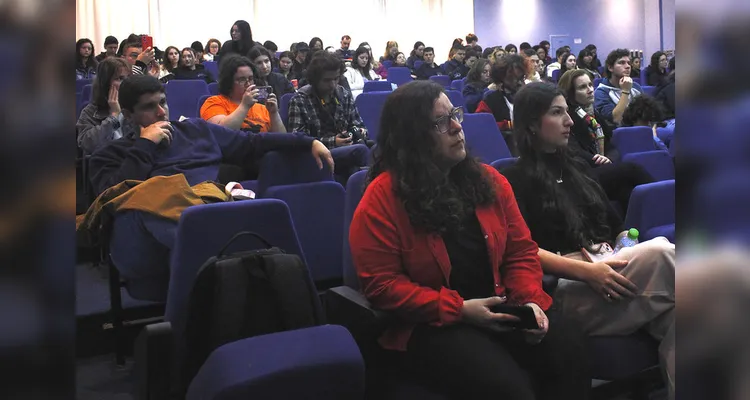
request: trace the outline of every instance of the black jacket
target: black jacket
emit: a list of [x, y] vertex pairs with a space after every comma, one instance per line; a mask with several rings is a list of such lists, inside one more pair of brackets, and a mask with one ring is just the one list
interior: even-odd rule
[[203, 80], [209, 83], [216, 82], [210, 71], [206, 70], [204, 66], [198, 63], [193, 71], [185, 67], [178, 67], [173, 71], [174, 77], [173, 79], [180, 80]]
[[257, 85], [264, 85], [273, 87], [273, 92], [279, 100], [285, 93], [294, 93], [295, 91], [290, 81], [286, 79], [283, 75], [275, 72], [271, 72], [264, 80], [258, 79]]

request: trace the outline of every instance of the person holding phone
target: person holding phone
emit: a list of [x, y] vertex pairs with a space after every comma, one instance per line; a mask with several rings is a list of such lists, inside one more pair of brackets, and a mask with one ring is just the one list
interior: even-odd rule
[[605, 244], [614, 247], [615, 237], [625, 229], [622, 219], [610, 203], [604, 190], [592, 174], [592, 168], [572, 151], [568, 145], [574, 123], [567, 111], [568, 107], [563, 91], [549, 83], [531, 83], [517, 92], [514, 103], [514, 133], [520, 157], [516, 164], [501, 171], [511, 185], [521, 214], [540, 249], [541, 265], [545, 272], [560, 277], [554, 299], [566, 318], [573, 320], [588, 334], [594, 336], [629, 335], [642, 329], [660, 342], [659, 353], [670, 399], [674, 399], [675, 367], [675, 246], [664, 237], [659, 237], [625, 248], [602, 262], [585, 262], [582, 257], [582, 247], [593, 254]]
[[200, 112], [201, 118], [211, 123], [217, 124], [232, 129], [239, 129], [257, 132], [288, 132], [279, 114], [277, 97], [268, 86], [260, 87], [255, 85], [256, 67], [248, 58], [232, 54], [222, 61], [219, 73], [219, 94], [208, 98], [201, 107]]
[[[409, 377], [453, 399], [495, 398], [520, 400], [543, 399], [589, 399], [590, 384], [585, 336], [551, 309], [552, 300], [542, 287], [542, 271], [537, 247], [520, 213], [508, 181], [493, 168], [482, 164], [468, 154], [462, 127], [463, 109], [452, 104], [439, 84], [428, 81], [413, 81], [397, 88], [385, 101], [373, 164], [369, 171], [366, 190], [351, 222], [349, 238], [353, 261], [364, 294], [375, 308], [393, 313], [395, 317], [379, 339], [379, 345], [398, 361], [400, 375]], [[501, 304], [532, 308], [539, 329], [514, 329], [511, 325], [519, 320], [511, 314], [491, 312], [492, 308]], [[533, 385], [526, 373], [533, 375], [538, 385]]]

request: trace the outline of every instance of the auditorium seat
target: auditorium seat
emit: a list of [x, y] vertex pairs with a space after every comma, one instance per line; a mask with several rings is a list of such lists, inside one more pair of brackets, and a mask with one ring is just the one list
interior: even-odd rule
[[634, 126], [632, 127], [622, 127], [615, 129], [613, 133], [612, 142], [617, 148], [622, 158], [627, 154], [632, 153], [648, 151], [652, 151], [656, 149], [652, 129], [647, 126]]
[[593, 85], [595, 89], [604, 81], [606, 81], [606, 78], [595, 78], [593, 84]]
[[339, 400], [362, 399], [365, 393], [365, 368], [358, 348], [350, 333], [344, 327], [331, 325], [313, 327], [252, 337], [223, 345], [212, 352], [191, 383], [185, 400], [299, 399], [318, 400]]
[[[267, 190], [273, 186], [291, 185], [316, 182], [333, 181], [333, 173], [328, 165], [324, 163], [323, 169], [319, 169], [316, 162], [311, 153], [299, 151], [272, 151], [265, 154], [261, 160], [256, 189], [256, 195], [259, 197], [264, 197]], [[246, 182], [242, 182], [243, 187], [247, 187]]]
[[194, 118], [199, 117], [196, 112], [196, 104], [201, 97], [209, 94], [208, 86], [204, 80], [171, 80], [165, 84], [166, 97], [170, 113], [170, 119], [177, 120], [182, 116], [189, 118]]
[[469, 151], [469, 155], [477, 157], [484, 163], [490, 163], [496, 160], [506, 158], [512, 158], [511, 153], [492, 115], [485, 113], [480, 113], [476, 114], [465, 114], [462, 125], [465, 136], [466, 145]]
[[398, 86], [405, 84], [412, 81], [411, 72], [408, 67], [392, 67], [388, 69], [388, 82], [395, 84]]
[[[551, 80], [554, 82], [558, 82], [561, 72], [560, 68], [552, 71]], [[596, 84], [595, 85], [596, 87]]]
[[463, 95], [460, 91], [452, 90], [446, 90], [445, 92], [447, 96], [451, 102], [454, 107], [462, 107], [466, 116], [467, 113], [465, 105], [465, 100]]
[[[217, 95], [219, 94], [218, 89], [219, 91], [219, 86], [218, 82], [213, 82], [209, 84], [208, 85], [209, 93], [212, 95]], [[218, 79], [218, 77], [215, 78]]]
[[275, 186], [269, 187], [264, 194], [264, 198], [275, 198], [284, 201], [289, 208], [302, 250], [306, 256], [308, 269], [318, 289], [330, 287], [332, 282], [339, 286], [342, 278], [342, 254], [340, 250], [343, 237], [345, 190], [338, 182], [325, 181], [299, 184]]
[[645, 241], [658, 236], [664, 236], [674, 243], [675, 206], [675, 180], [666, 180], [640, 185], [634, 188], [626, 214], [624, 226], [637, 228], [640, 232], [640, 241]]
[[289, 105], [291, 100], [295, 93], [287, 93], [282, 95], [279, 101], [279, 113], [285, 126], [289, 131], [288, 119], [289, 109]]
[[387, 69], [391, 68], [393, 65], [393, 61], [389, 60], [383, 60], [381, 64]]
[[657, 91], [657, 87], [655, 86], [642, 86], [642, 88], [644, 92], [644, 94], [646, 94], [653, 97], [656, 95]]
[[461, 79], [453, 80], [451, 83], [450, 88], [451, 90], [455, 90], [459, 92], [462, 92], [465, 85], [466, 79], [467, 78], [463, 78]]
[[429, 78], [429, 80], [433, 81], [442, 85], [446, 89], [450, 88], [451, 82], [451, 80], [449, 76], [445, 75], [434, 75]]
[[392, 87], [390, 81], [381, 80], [376, 81], [366, 81], [364, 84], [363, 93], [376, 92], [383, 92], [387, 91], [388, 92], [392, 91]]
[[356, 107], [366, 127], [367, 127], [370, 139], [377, 141], [378, 131], [379, 133], [380, 117], [384, 104], [390, 92], [364, 92], [355, 99]]
[[675, 172], [674, 161], [668, 152], [663, 150], [652, 150], [654, 151], [639, 152], [626, 154], [622, 159], [622, 162], [627, 162], [639, 165], [645, 169], [656, 181], [675, 179]]
[[202, 64], [207, 71], [212, 75], [215, 80], [218, 80], [219, 76], [219, 73], [218, 62], [214, 61], [204, 61]]
[[201, 96], [197, 103], [197, 115], [199, 119], [200, 117], [200, 111], [202, 107], [206, 100], [210, 97], [212, 97], [212, 95], [203, 95], [205, 96]]
[[414, 69], [415, 71], [418, 70], [421, 65], [424, 64], [424, 61], [420, 60], [416, 60], [414, 63]]
[[513, 165], [519, 160], [516, 158], [503, 158], [493, 161], [490, 165], [502, 173], [503, 169]]

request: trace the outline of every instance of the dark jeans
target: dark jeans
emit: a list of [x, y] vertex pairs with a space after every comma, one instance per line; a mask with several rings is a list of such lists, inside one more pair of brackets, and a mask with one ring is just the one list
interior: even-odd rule
[[369, 148], [363, 144], [354, 144], [348, 146], [338, 147], [330, 149], [335, 165], [334, 173], [337, 181], [341, 183], [345, 186], [348, 179], [352, 174], [357, 172], [363, 167], [368, 166]]
[[520, 332], [515, 332], [499, 334], [470, 325], [460, 324], [444, 327], [435, 327], [423, 324], [416, 328], [408, 344], [407, 352], [402, 355], [404, 373], [430, 388], [456, 399], [499, 399], [530, 400], [534, 399], [585, 400], [589, 398], [590, 386], [590, 377], [585, 334], [575, 326], [559, 318], [557, 312], [551, 312], [547, 314], [551, 321], [549, 331], [541, 343], [534, 345], [527, 344]]
[[139, 211], [127, 211], [122, 213], [118, 213], [114, 220], [110, 245], [110, 252], [112, 261], [125, 281], [129, 294], [134, 298], [146, 300], [161, 301], [165, 300], [169, 279], [169, 257], [175, 241], [177, 223], [170, 220]]

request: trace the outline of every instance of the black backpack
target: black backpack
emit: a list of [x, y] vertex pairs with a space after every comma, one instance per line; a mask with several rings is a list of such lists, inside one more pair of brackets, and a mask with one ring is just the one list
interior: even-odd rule
[[[185, 331], [186, 351], [184, 383], [189, 384], [209, 355], [218, 347], [238, 340], [259, 335], [320, 325], [324, 322], [320, 301], [305, 264], [297, 255], [287, 254], [281, 249], [274, 247], [255, 232], [241, 232], [234, 236], [215, 257], [211, 258], [200, 268], [190, 295]], [[256, 238], [266, 245], [266, 249], [240, 252], [224, 255], [226, 250], [238, 237], [250, 235]]]

